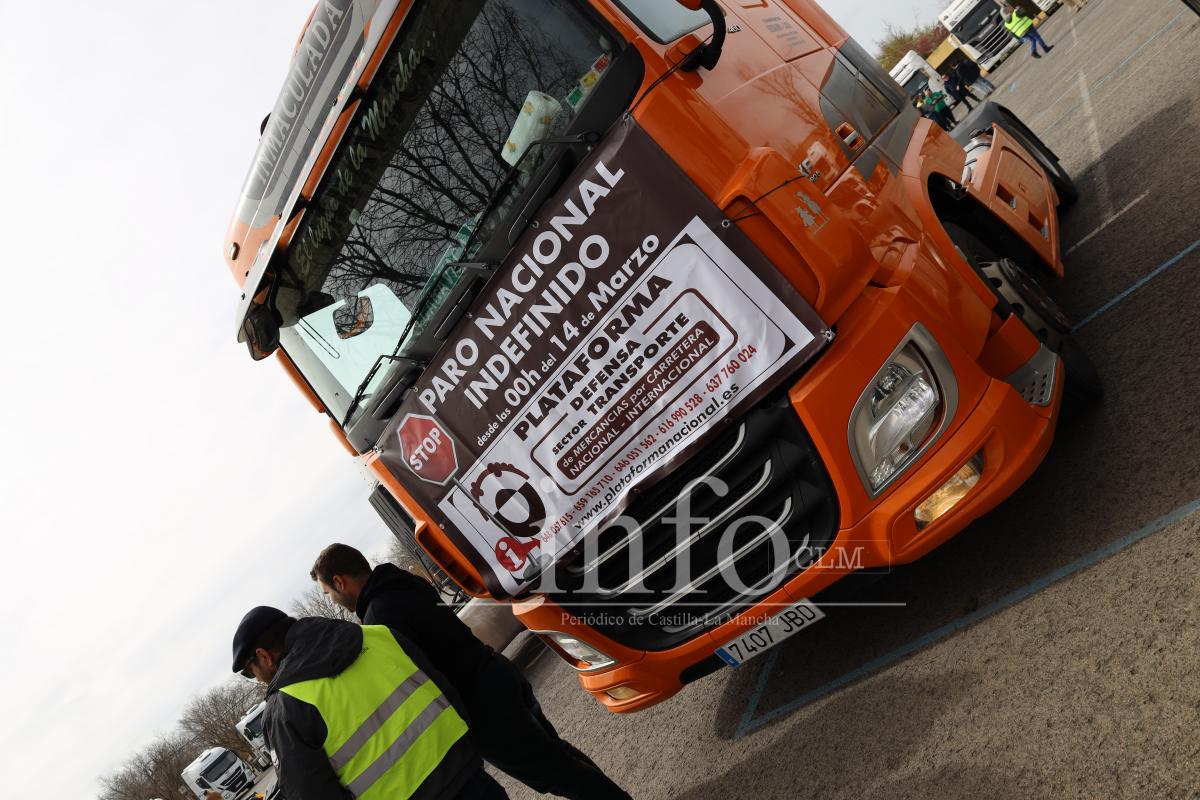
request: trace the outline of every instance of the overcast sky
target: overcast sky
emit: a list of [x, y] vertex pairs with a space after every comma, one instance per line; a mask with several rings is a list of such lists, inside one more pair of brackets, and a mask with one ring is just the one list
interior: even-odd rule
[[[321, 546], [337, 539], [380, 554], [390, 537], [365, 501], [370, 485], [273, 362], [253, 363], [234, 339], [235, 287], [222, 261], [223, 236], [258, 138], [258, 126], [279, 90], [296, 36], [312, 5], [308, 0], [227, 0], [186, 3], [0, 2], [0, 207], [6, 304], [0, 336], [4, 391], [0, 393], [0, 523], [4, 573], [0, 581], [0, 686], [4, 687], [0, 748], [4, 793], [11, 797], [94, 798], [97, 778], [174, 723], [188, 697], [228, 675], [231, 630], [247, 607], [264, 603], [284, 606], [310, 583], [306, 573]], [[825, 6], [872, 51], [887, 19], [901, 26], [933, 20], [942, 3], [830, 0]]]

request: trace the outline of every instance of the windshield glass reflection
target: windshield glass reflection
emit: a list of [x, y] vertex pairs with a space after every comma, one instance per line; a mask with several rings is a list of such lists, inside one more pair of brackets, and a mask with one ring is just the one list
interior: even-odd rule
[[[423, 293], [433, 294], [409, 337], [418, 336], [458, 277], [456, 269], [442, 267], [474, 256], [464, 248], [478, 226], [473, 251], [486, 241], [516, 195], [526, 186], [543, 149], [532, 148], [491, 213], [483, 217], [489, 200], [531, 142], [562, 134], [602, 77], [611, 60], [611, 44], [565, 0], [467, 0], [450, 4], [425, 3], [405, 25], [401, 46], [392, 51], [338, 151], [289, 248], [275, 303], [283, 318], [282, 344], [328, 407], [340, 419], [354, 393], [380, 355], [391, 356]], [[367, 399], [387, 375], [380, 369], [367, 389]]]

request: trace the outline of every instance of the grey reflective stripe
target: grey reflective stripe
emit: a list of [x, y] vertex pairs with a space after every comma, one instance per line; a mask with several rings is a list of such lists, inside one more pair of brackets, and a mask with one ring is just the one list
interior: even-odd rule
[[404, 731], [384, 752], [381, 756], [377, 759], [347, 787], [355, 797], [362, 795], [392, 767], [399, 762], [418, 737], [428, 729], [441, 714], [451, 707], [444, 695], [439, 695], [417, 716]]
[[430, 679], [418, 670], [398, 686], [371, 714], [334, 754], [329, 757], [335, 771], [341, 770], [400, 707], [408, 698]]

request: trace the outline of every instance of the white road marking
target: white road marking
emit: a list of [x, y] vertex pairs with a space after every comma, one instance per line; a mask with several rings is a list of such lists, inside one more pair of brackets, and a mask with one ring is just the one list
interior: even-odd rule
[[1151, 192], [1147, 191], [1140, 195], [1124, 207], [1107, 218], [1095, 229], [1073, 245], [1063, 255], [1065, 256], [1069, 255], [1101, 232], [1113, 222], [1129, 210], [1148, 196]]
[[1104, 153], [1095, 119], [1095, 115], [1090, 92], [1085, 75], [1081, 70], [1078, 74], [1079, 89], [1082, 97], [1082, 109], [1085, 115], [1087, 130], [1087, 137], [1092, 150], [1092, 154], [1096, 168], [1098, 198], [1102, 209], [1109, 216], [1114, 215], [1111, 187], [1103, 160]]

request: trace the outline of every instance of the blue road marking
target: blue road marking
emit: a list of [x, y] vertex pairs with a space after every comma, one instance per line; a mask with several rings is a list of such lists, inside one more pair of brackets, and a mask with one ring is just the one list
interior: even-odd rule
[[1147, 40], [1113, 69], [1102, 77], [1094, 84], [1092, 88], [1098, 88], [1105, 82], [1122, 69], [1138, 56], [1155, 40], [1163, 35], [1175, 25], [1184, 14], [1189, 12], [1181, 11], [1161, 29]]
[[1073, 327], [1072, 332], [1078, 331], [1122, 302], [1164, 272], [1177, 264], [1190, 254], [1200, 248], [1200, 240], [1197, 240], [1180, 252], [1158, 266], [1127, 288], [1098, 308]]
[[839, 677], [759, 716], [754, 715], [779, 656], [779, 648], [771, 652], [762, 668], [734, 738], [741, 738], [756, 729], [828, 695], [841, 688], [897, 662], [918, 651], [967, 628], [982, 620], [1010, 607], [1063, 579], [1092, 566], [1177, 522], [1200, 512], [1200, 498], [1178, 507], [1142, 527], [1063, 566], [1006, 595], [993, 603], [953, 622], [946, 624]]

